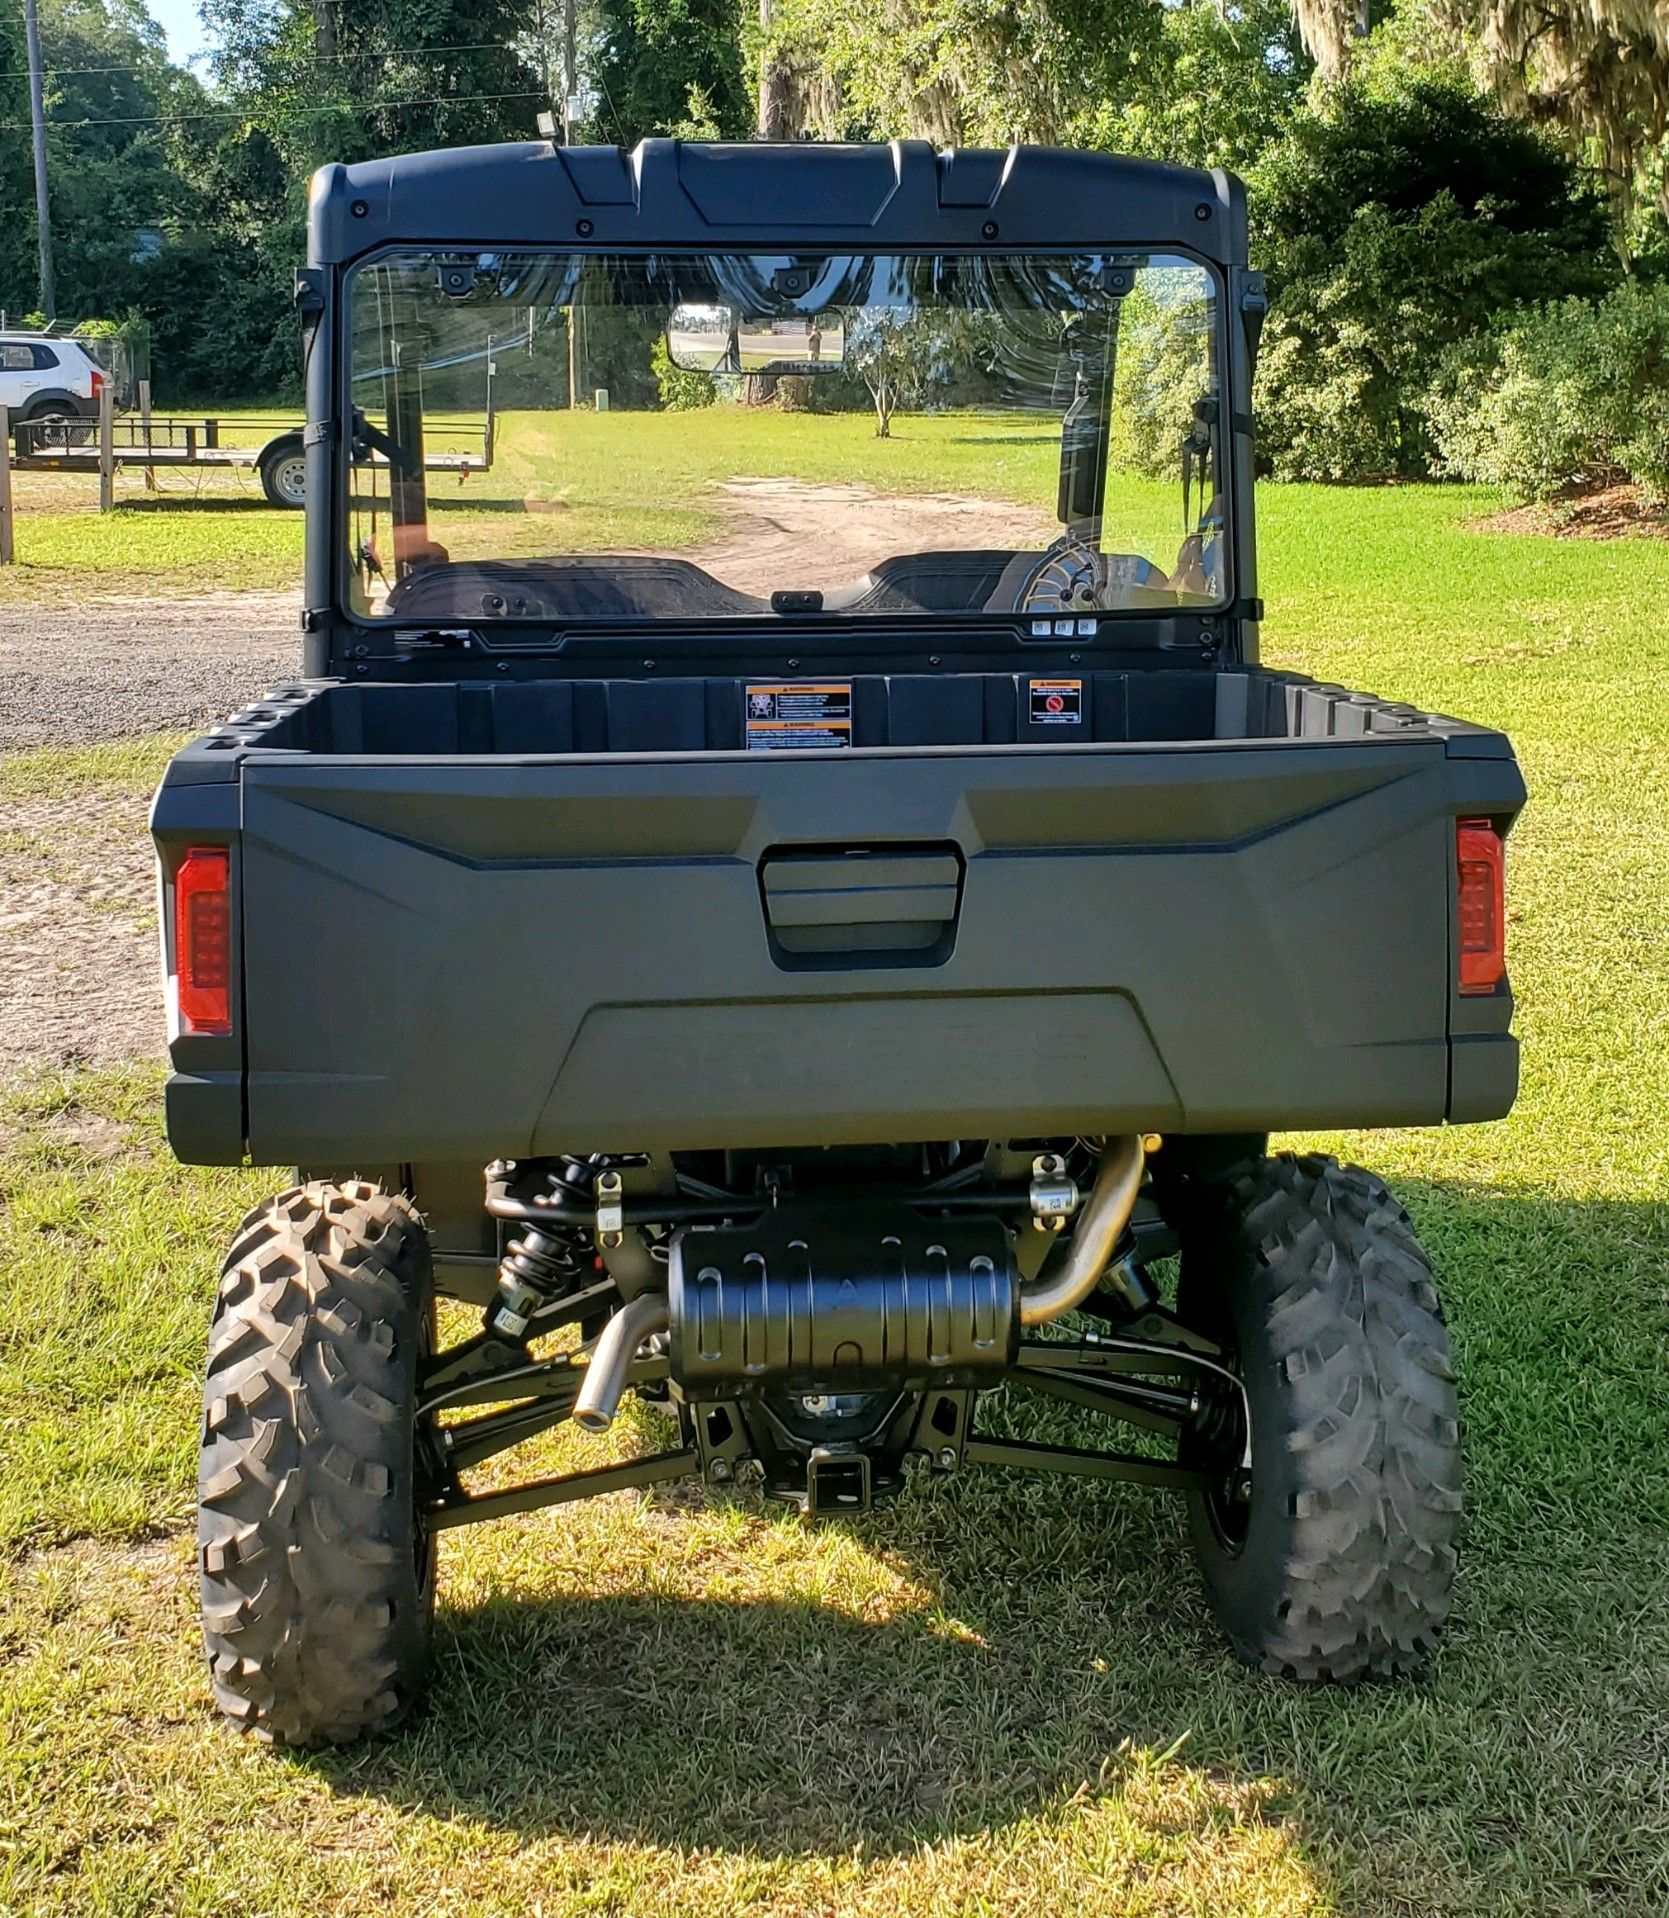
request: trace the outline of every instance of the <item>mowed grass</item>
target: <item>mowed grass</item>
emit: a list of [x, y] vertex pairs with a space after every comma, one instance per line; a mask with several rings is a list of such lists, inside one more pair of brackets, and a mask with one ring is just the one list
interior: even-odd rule
[[[1059, 459], [1059, 427], [1033, 416], [992, 414], [898, 415], [891, 439], [877, 440], [868, 412], [817, 416], [729, 406], [679, 413], [520, 412], [501, 415], [494, 466], [467, 478], [437, 469], [427, 476], [431, 532], [460, 560], [613, 550], [690, 550], [713, 544], [730, 529], [722, 481], [738, 476], [868, 488], [895, 494], [958, 493], [1010, 501], [1052, 516]], [[147, 491], [142, 466], [129, 464], [118, 478], [116, 510], [99, 514], [97, 475], [21, 472], [15, 475], [17, 564], [0, 570], [0, 606], [66, 602], [90, 596], [173, 596], [299, 586], [303, 516], [267, 506], [254, 472], [210, 468], [156, 470], [156, 491]], [[1123, 483], [1121, 497], [1141, 549], [1174, 552], [1180, 525], [1179, 487], [1135, 479]], [[479, 422], [447, 415], [432, 424], [431, 451], [458, 452], [469, 446]], [[367, 503], [356, 524], [356, 537], [388, 538], [386, 477], [378, 473], [361, 490], [380, 499], [374, 517]], [[224, 413], [224, 444], [255, 443], [270, 430]], [[883, 521], [875, 557], [890, 550]]]
[[[43, 1083], [14, 1093], [0, 1125], [0, 1533], [7, 1541], [0, 1662], [0, 1912], [720, 1914], [1199, 1914], [1660, 1918], [1669, 1905], [1669, 1076], [1668, 548], [1467, 533], [1488, 501], [1458, 492], [1267, 489], [1262, 503], [1269, 655], [1305, 670], [1507, 727], [1534, 795], [1511, 846], [1512, 961], [1526, 1061], [1522, 1102], [1502, 1125], [1316, 1140], [1375, 1166], [1406, 1196], [1438, 1265], [1462, 1372], [1470, 1483], [1463, 1573], [1451, 1636], [1428, 1682], [1351, 1693], [1301, 1692], [1239, 1670], [1220, 1648], [1195, 1586], [1178, 1510], [1157, 1492], [975, 1474], [850, 1526], [826, 1526], [689, 1492], [616, 1498], [447, 1537], [433, 1706], [399, 1737], [324, 1757], [273, 1757], [217, 1727], [199, 1666], [188, 1536], [198, 1368], [216, 1257], [240, 1210], [280, 1175], [179, 1169], [160, 1140], [153, 1071]], [[160, 748], [14, 758], [5, 783], [148, 781]], [[648, 1414], [620, 1442], [654, 1442]]]

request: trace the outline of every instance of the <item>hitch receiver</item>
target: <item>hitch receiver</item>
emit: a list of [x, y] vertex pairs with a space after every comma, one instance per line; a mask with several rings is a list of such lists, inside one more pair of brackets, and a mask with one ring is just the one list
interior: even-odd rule
[[869, 1509], [873, 1503], [870, 1457], [858, 1448], [819, 1444], [810, 1451], [806, 1467], [806, 1513], [812, 1516], [835, 1516]]

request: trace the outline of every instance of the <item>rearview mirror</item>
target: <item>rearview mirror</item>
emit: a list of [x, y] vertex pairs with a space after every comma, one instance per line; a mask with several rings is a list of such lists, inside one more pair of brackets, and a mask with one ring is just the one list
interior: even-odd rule
[[743, 315], [726, 305], [680, 304], [671, 313], [665, 333], [668, 356], [679, 370], [729, 376], [748, 374], [800, 375], [839, 370], [844, 360], [844, 326], [837, 314], [763, 318]]

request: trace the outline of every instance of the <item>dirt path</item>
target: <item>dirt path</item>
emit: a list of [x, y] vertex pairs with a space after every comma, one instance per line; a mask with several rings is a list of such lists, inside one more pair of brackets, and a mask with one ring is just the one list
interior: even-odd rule
[[151, 850], [145, 827], [150, 794], [113, 788], [82, 789], [62, 796], [0, 796], [0, 1083], [29, 1066], [107, 1065], [138, 1057], [161, 1056], [164, 1046]]
[[299, 592], [220, 594], [181, 600], [109, 599], [65, 607], [8, 607], [0, 610], [0, 751], [77, 744], [214, 724], [273, 684], [300, 673]]
[[1061, 528], [1040, 511], [1012, 503], [959, 494], [884, 495], [862, 483], [817, 485], [784, 479], [738, 477], [720, 487], [721, 503], [735, 529], [721, 542], [688, 555], [728, 586], [764, 597], [781, 588], [830, 592], [853, 584], [867, 571], [890, 554], [951, 549], [1043, 549]]
[[[80, 786], [60, 795], [0, 794], [0, 1083], [28, 1068], [103, 1065], [163, 1054], [164, 1036], [157, 960], [153, 866], [146, 825], [150, 791]], [[257, 593], [169, 601], [109, 599], [71, 607], [0, 609], [0, 754], [44, 746], [74, 746], [212, 724], [300, 669], [297, 593]]]

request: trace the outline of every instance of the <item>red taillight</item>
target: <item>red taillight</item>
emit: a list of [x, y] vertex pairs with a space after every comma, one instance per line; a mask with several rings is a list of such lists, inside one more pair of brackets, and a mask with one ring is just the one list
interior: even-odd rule
[[1457, 822], [1459, 990], [1463, 994], [1493, 993], [1505, 977], [1504, 845], [1501, 836], [1489, 820], [1464, 819]]
[[183, 1033], [220, 1036], [231, 1033], [231, 924], [229, 854], [226, 847], [188, 849], [174, 875], [174, 939], [179, 1019]]
[[99, 401], [107, 376], [100, 370], [95, 368], [91, 374], [90, 398], [95, 404]]

